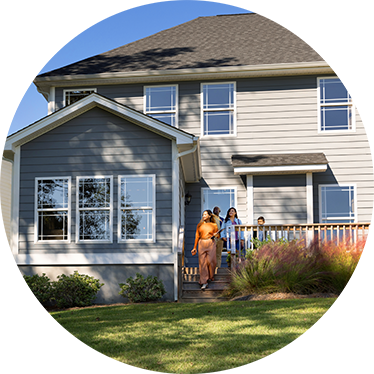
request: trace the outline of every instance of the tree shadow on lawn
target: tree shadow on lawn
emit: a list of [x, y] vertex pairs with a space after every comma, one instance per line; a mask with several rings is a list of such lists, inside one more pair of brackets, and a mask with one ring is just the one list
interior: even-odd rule
[[262, 358], [282, 348], [293, 341], [313, 325], [326, 311], [336, 299], [306, 299], [301, 301], [288, 300], [229, 302], [206, 304], [131, 304], [119, 307], [85, 309], [52, 314], [60, 324], [80, 340], [101, 353], [124, 363], [145, 369], [164, 372], [200, 373], [224, 370], [244, 365]]

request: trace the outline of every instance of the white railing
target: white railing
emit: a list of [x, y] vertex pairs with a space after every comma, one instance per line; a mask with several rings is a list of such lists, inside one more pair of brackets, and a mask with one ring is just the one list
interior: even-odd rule
[[244, 238], [244, 249], [246, 250], [255, 248], [254, 244], [256, 240], [251, 239], [256, 238], [261, 241], [267, 240], [270, 236], [271, 240], [283, 239], [288, 241], [295, 240], [305, 240], [306, 245], [314, 240], [317, 240], [325, 242], [329, 241], [344, 242], [348, 241], [352, 243], [367, 237], [370, 225], [370, 223], [334, 223], [324, 224], [318, 223], [316, 224], [286, 224], [282, 225], [278, 224], [274, 225], [237, 225], [229, 226], [226, 231], [227, 245], [227, 251], [233, 253], [237, 252], [237, 246], [236, 235], [240, 238]]

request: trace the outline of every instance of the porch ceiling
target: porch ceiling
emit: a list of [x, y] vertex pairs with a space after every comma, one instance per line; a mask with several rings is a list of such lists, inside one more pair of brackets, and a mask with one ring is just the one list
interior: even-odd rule
[[281, 154], [256, 154], [232, 155], [232, 165], [234, 168], [234, 173], [238, 175], [243, 175], [247, 174], [251, 175], [280, 174], [300, 174], [318, 172], [323, 172], [327, 170], [328, 161], [324, 153], [283, 153]]

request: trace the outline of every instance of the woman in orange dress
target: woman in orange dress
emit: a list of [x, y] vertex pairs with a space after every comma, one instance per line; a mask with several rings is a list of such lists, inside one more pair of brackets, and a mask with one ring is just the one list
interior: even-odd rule
[[197, 226], [194, 247], [191, 252], [194, 256], [197, 252], [196, 248], [198, 244], [199, 267], [200, 275], [200, 279], [199, 283], [203, 291], [208, 285], [208, 280], [213, 281], [216, 265], [216, 244], [213, 236], [218, 235], [218, 228], [215, 222], [213, 213], [209, 210], [205, 210], [202, 215], [202, 219]]

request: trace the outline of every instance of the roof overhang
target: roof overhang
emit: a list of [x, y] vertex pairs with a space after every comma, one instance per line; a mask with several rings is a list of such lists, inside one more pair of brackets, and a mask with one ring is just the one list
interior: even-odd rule
[[6, 141], [3, 153], [9, 155], [15, 152], [17, 147], [21, 146], [84, 113], [95, 107], [98, 107], [150, 131], [176, 142], [178, 153], [185, 152], [180, 156], [186, 181], [198, 181], [201, 177], [201, 164], [200, 155], [199, 138], [194, 135], [169, 125], [119, 103], [96, 93], [92, 94], [67, 107], [55, 112], [23, 129], [9, 136]]
[[47, 98], [51, 87], [76, 87], [84, 85], [91, 86], [106, 84], [127, 84], [164, 82], [198, 80], [227, 79], [233, 79], [257, 77], [283, 76], [302, 75], [316, 75], [335, 74], [331, 67], [324, 61], [317, 61], [313, 62], [290, 63], [257, 65], [231, 66], [200, 68], [176, 69], [161, 70], [131, 71], [108, 73], [76, 75], [52, 76], [35, 77], [34, 83], [42, 94]]
[[289, 154], [260, 154], [232, 155], [232, 164], [234, 168], [234, 174], [239, 175], [268, 175], [291, 174], [300, 174], [322, 172], [327, 171], [328, 161], [323, 153], [293, 153]]

